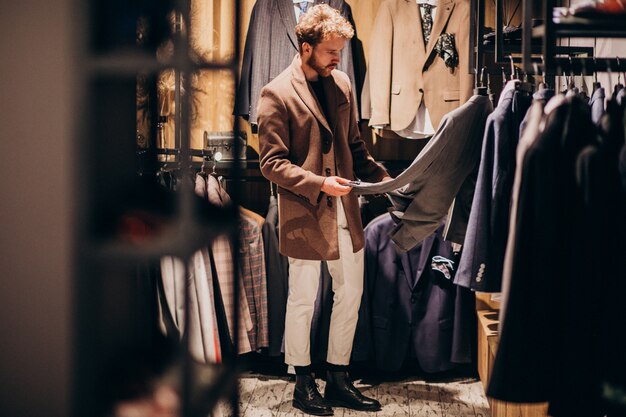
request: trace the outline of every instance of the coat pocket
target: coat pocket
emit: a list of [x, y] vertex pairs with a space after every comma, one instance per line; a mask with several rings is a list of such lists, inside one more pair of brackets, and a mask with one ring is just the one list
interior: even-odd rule
[[444, 101], [459, 101], [460, 99], [460, 94], [459, 90], [444, 90], [443, 95]]
[[395, 95], [399, 95], [401, 91], [402, 84], [398, 83], [392, 83], [391, 93]]

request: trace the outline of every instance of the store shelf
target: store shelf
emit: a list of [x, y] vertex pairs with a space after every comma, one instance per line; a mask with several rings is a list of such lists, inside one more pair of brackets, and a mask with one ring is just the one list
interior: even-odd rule
[[[556, 46], [556, 55], [584, 55], [593, 56], [594, 52], [594, 48], [590, 46]], [[522, 49], [521, 44], [505, 44], [503, 53], [506, 55], [509, 54], [522, 54]], [[542, 55], [542, 46], [540, 45], [533, 45], [532, 55]], [[495, 53], [495, 45], [483, 45], [483, 52], [488, 53]], [[474, 51], [478, 51], [476, 47]]]
[[164, 256], [174, 256], [184, 259], [188, 258], [199, 249], [207, 246], [218, 236], [230, 233], [236, 230], [237, 222], [233, 212], [229, 210], [223, 210], [220, 215], [213, 216], [214, 221], [209, 222], [198, 220], [187, 219], [183, 217], [162, 225], [154, 235], [147, 236], [125, 237], [115, 236], [89, 242], [84, 249], [89, 257], [97, 261], [108, 262], [119, 261], [123, 262], [144, 261], [150, 261], [157, 260]]
[[233, 70], [234, 63], [226, 60], [222, 62], [212, 62], [202, 61], [192, 64], [173, 60], [165, 61], [146, 51], [134, 49], [122, 49], [115, 51], [91, 56], [86, 62], [88, 71], [98, 74], [137, 74], [139, 71], [144, 72], [155, 72], [170, 69], [178, 69], [182, 71], [217, 70]]
[[[626, 38], [626, 23], [622, 20], [609, 20], [607, 21], [595, 21], [583, 24], [581, 23], [574, 24], [570, 23], [555, 23], [552, 25], [554, 37], [609, 37]], [[545, 36], [545, 25], [536, 26], [532, 31], [532, 35], [535, 39]]]

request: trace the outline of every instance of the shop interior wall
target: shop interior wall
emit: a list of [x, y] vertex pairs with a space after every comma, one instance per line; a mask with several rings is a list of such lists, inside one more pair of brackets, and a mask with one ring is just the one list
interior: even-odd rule
[[18, 2], [3, 2], [0, 17], [0, 54], [3, 58], [0, 68], [1, 113], [0, 146], [0, 215], [3, 221], [0, 236], [0, 362], [0, 415], [15, 417], [66, 417], [70, 415], [70, 396], [72, 345], [72, 263], [74, 219], [74, 148], [75, 96], [77, 83], [74, 55], [78, 49], [74, 29], [83, 17], [74, 13], [75, 0], [26, 0]]

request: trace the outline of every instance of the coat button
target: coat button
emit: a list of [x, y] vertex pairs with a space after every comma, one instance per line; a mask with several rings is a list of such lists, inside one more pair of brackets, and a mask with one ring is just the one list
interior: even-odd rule
[[330, 168], [326, 168], [325, 170], [326, 176], [331, 176], [331, 170]]
[[327, 205], [328, 207], [332, 207], [333, 205], [332, 197], [330, 196], [328, 196], [327, 199]]

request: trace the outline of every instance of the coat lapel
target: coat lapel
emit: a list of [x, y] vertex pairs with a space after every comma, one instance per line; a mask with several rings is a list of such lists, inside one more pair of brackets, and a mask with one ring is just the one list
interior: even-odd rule
[[[418, 5], [415, 0], [405, 0], [406, 8], [406, 16], [408, 16], [410, 24], [406, 25], [407, 30], [416, 32], [408, 34], [410, 39], [417, 39], [419, 55], [423, 55], [426, 49], [426, 45], [424, 41], [421, 14]], [[417, 25], [412, 24], [417, 21]]]
[[[301, 66], [301, 59], [298, 54], [291, 63], [293, 76], [292, 81], [295, 91], [319, 122], [332, 134], [333, 131], [330, 127], [328, 122], [324, 116], [314, 95], [311, 91], [306, 80], [304, 73]], [[335, 94], [335, 101], [336, 99], [336, 92]], [[334, 85], [334, 80], [332, 82]]]
[[424, 274], [427, 269], [431, 268], [430, 261], [431, 263], [431, 258], [430, 254], [436, 237], [435, 232], [422, 241], [422, 245], [419, 260], [416, 271], [417, 276], [413, 285], [417, 285], [421, 278]]
[[292, 0], [277, 0], [274, 2], [278, 4], [278, 11], [280, 15], [281, 20], [290, 39], [292, 43], [296, 50], [298, 50], [298, 44], [295, 32], [296, 23], [297, 24]]
[[413, 290], [416, 280], [413, 275], [416, 270], [411, 268], [411, 265], [417, 265], [417, 262], [410, 263], [411, 250], [410, 251], [399, 254], [400, 261], [408, 287]]
[[[453, 11], [455, 4], [455, 0], [442, 0], [437, 7], [437, 10], [429, 42], [426, 49], [426, 59], [430, 56], [438, 39], [442, 33]], [[421, 25], [420, 28], [421, 31]]]
[[[415, 0], [405, 0], [405, 9], [403, 15], [407, 17], [408, 21], [405, 25], [409, 39], [416, 39], [417, 45], [416, 51], [417, 53], [417, 62], [425, 62], [425, 57], [426, 45], [423, 36], [421, 16], [419, 7]], [[417, 22], [417, 25], [414, 23]]]

